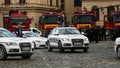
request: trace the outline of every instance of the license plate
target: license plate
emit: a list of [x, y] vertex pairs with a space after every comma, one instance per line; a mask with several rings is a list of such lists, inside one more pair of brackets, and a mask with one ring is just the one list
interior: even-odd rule
[[22, 50], [27, 51], [31, 49], [28, 47], [23, 47]]
[[82, 43], [74, 43], [74, 46], [82, 46]]
[[82, 45], [82, 43], [74, 43], [74, 45]]

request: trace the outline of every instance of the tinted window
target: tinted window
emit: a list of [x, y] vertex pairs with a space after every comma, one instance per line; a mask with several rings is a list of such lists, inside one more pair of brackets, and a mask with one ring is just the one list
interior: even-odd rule
[[26, 24], [26, 20], [28, 19], [25, 18], [12, 18], [11, 20], [13, 24]]
[[16, 36], [7, 30], [0, 30], [0, 37], [14, 37]]
[[29, 37], [39, 37], [36, 33], [30, 32], [29, 33], [25, 33], [26, 36]]
[[90, 15], [85, 15], [79, 16], [81, 15], [77, 15], [73, 17], [73, 23], [91, 23], [95, 21], [94, 16]]
[[82, 3], [81, 0], [74, 0], [74, 6], [77, 7], [75, 6], [80, 7], [81, 7]]
[[60, 29], [59, 32], [60, 35], [64, 35], [73, 34], [80, 34], [80, 32], [76, 29]]
[[42, 16], [41, 19], [42, 19], [42, 23], [45, 23], [50, 24], [48, 23], [52, 24], [51, 23], [55, 24], [55, 23], [59, 24], [61, 21], [61, 17], [57, 15], [45, 15], [47, 16]]

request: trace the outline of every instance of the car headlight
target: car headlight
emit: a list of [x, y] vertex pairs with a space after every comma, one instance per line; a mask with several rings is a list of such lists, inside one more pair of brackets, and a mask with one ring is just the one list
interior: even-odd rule
[[65, 38], [63, 39], [61, 40], [63, 41], [70, 41], [70, 39]]
[[88, 38], [83, 39], [86, 41], [88, 41]]
[[9, 42], [5, 43], [9, 46], [12, 45], [17, 45], [17, 43], [11, 42]]

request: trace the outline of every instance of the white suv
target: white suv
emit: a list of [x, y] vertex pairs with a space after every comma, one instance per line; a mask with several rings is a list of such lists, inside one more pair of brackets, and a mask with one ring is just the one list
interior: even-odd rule
[[14, 34], [13, 34], [7, 30], [3, 28], [0, 28], [0, 59], [7, 59], [7, 56], [20, 56], [24, 59], [30, 58], [33, 53], [34, 49], [34, 42], [31, 41], [27, 39], [15, 37]]
[[48, 37], [47, 44], [48, 51], [52, 51], [53, 48], [58, 48], [60, 52], [63, 52], [65, 48], [66, 49], [71, 49], [71, 51], [74, 51], [76, 49], [82, 49], [85, 51], [83, 52], [88, 52], [89, 44], [88, 38], [80, 33], [75, 27], [57, 27], [53, 29]]

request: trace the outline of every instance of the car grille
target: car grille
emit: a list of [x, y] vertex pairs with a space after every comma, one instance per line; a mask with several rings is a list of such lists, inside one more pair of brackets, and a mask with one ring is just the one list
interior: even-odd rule
[[19, 46], [20, 44], [21, 51], [30, 51], [31, 49], [31, 43], [20, 43]]
[[82, 47], [83, 45], [83, 39], [72, 39], [72, 43], [74, 47]]

